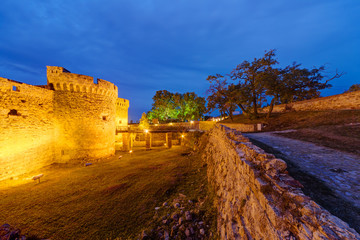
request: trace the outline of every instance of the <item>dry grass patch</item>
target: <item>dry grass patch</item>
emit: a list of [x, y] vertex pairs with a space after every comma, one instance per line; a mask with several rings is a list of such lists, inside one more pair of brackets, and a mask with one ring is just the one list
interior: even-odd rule
[[[152, 217], [154, 212], [154, 208], [177, 191], [180, 185], [190, 176], [198, 170], [199, 158], [182, 154], [190, 149], [175, 147], [171, 149], [157, 149], [149, 151], [136, 151], [131, 155], [122, 153], [123, 157], [118, 160], [118, 156], [94, 163], [90, 167], [85, 167], [79, 163], [67, 164], [54, 164], [40, 170], [44, 175], [40, 184], [30, 180], [23, 181], [9, 180], [0, 182], [0, 224], [7, 223], [22, 230], [23, 235], [35, 235], [40, 238], [63, 239], [133, 239]], [[22, 182], [17, 185], [11, 185], [16, 182]], [[35, 175], [40, 172], [30, 173]]]
[[311, 128], [299, 129], [295, 132], [281, 133], [277, 133], [279, 135], [291, 138], [311, 142], [323, 146], [354, 154], [360, 155], [360, 125], [331, 125], [327, 126], [322, 126]]
[[[351, 153], [360, 155], [360, 110], [335, 110], [331, 111], [312, 111], [296, 112], [274, 113], [267, 121], [264, 114], [258, 119], [249, 119], [243, 115], [235, 116], [234, 123], [243, 123], [247, 124], [264, 123], [265, 125], [264, 131], [277, 131], [293, 129], [297, 131], [285, 133], [278, 133], [279, 135], [295, 139], [312, 142], [316, 144]], [[229, 118], [223, 122], [231, 122]]]

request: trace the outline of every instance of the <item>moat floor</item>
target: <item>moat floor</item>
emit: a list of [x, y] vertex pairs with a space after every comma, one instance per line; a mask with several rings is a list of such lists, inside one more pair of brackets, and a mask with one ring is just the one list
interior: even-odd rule
[[[92, 165], [85, 166], [84, 162], [77, 162], [53, 164], [31, 174], [14, 179], [0, 182], [0, 225], [7, 223], [15, 228], [19, 228], [22, 234], [29, 236], [34, 235], [40, 239], [60, 240], [65, 239], [135, 239], [153, 218], [156, 207], [162, 206], [165, 201], [171, 202], [173, 198], [181, 192], [191, 199], [199, 196], [198, 188], [201, 186], [206, 189], [206, 169], [196, 154], [190, 154], [191, 149], [174, 145], [173, 149], [159, 148], [148, 151], [144, 149], [134, 149], [134, 153], [118, 153], [112, 157], [96, 161], [91, 161]], [[31, 180], [31, 176], [44, 174], [40, 183]], [[202, 194], [207, 194], [204, 190]]]
[[276, 135], [271, 132], [265, 132], [261, 133], [251, 133], [243, 134], [257, 145], [267, 151], [272, 153], [277, 157], [284, 159], [288, 164], [290, 174], [304, 185], [304, 192], [329, 211], [346, 221], [359, 232], [360, 228], [360, 156], [317, 145], [312, 143], [288, 138]]

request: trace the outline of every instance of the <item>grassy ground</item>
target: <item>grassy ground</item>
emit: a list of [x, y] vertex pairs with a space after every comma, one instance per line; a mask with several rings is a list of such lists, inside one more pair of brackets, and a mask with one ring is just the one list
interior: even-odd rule
[[324, 146], [346, 152], [355, 154], [360, 155], [360, 125], [325, 125], [327, 126], [322, 126], [310, 128], [300, 129], [294, 132], [282, 133], [278, 133], [279, 135], [295, 139], [312, 142], [316, 144]]
[[[264, 123], [265, 125], [264, 131], [277, 131], [293, 129], [297, 131], [286, 133], [278, 133], [280, 135], [291, 138], [312, 142], [320, 145], [355, 154], [360, 154], [360, 110], [336, 110], [332, 111], [314, 111], [298, 112], [274, 113], [267, 121], [264, 114], [258, 119], [249, 119], [242, 115], [234, 116], [234, 122], [241, 123]], [[231, 122], [229, 118], [223, 122]]]
[[[283, 130], [292, 129], [296, 129], [314, 127], [326, 125], [340, 125], [352, 123], [360, 123], [360, 110], [335, 110], [331, 111], [309, 111], [299, 112], [273, 113], [270, 118], [266, 121], [265, 114], [261, 115], [259, 119], [250, 119], [243, 115], [238, 115], [234, 116], [234, 123], [249, 123], [247, 124], [256, 123], [264, 123], [266, 127], [265, 128], [266, 131]], [[224, 122], [232, 123], [231, 120], [229, 118], [223, 121]]]
[[[90, 166], [85, 167], [79, 163], [59, 164], [54, 164], [32, 174], [44, 173], [41, 183], [36, 183], [27, 179], [11, 180], [0, 182], [0, 224], [7, 223], [22, 230], [22, 234], [39, 236], [39, 238], [64, 239], [134, 239], [141, 229], [145, 227], [154, 214], [154, 208], [180, 192], [194, 198], [198, 197], [196, 191], [200, 184], [206, 184], [206, 167], [203, 167], [199, 157], [195, 154], [188, 154], [190, 150], [183, 147], [176, 146], [171, 149], [161, 148], [149, 151], [141, 150], [136, 151], [131, 155], [127, 153], [119, 160], [118, 156], [99, 161]], [[214, 218], [214, 210], [210, 204], [208, 217]]]

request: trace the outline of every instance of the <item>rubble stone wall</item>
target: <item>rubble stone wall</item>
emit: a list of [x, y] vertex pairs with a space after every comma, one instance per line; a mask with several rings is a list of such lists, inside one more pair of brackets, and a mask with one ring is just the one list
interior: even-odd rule
[[[360, 109], [360, 91], [353, 91], [355, 92], [350, 92], [326, 97], [322, 97], [314, 99], [302, 101], [286, 104], [274, 105], [273, 112], [297, 111], [311, 111], [334, 110], [347, 110]], [[268, 112], [269, 107], [262, 108], [262, 112]]]
[[261, 149], [255, 146], [237, 130], [221, 125], [217, 125], [208, 134], [208, 138], [202, 158], [207, 162], [208, 170], [208, 179], [216, 192], [218, 209], [218, 229], [222, 239], [360, 239], [359, 234], [344, 222], [323, 209], [308, 197], [303, 194], [300, 183], [289, 176], [286, 170], [287, 166], [284, 161], [266, 153]]
[[55, 127], [54, 122], [53, 95], [54, 91], [2, 78], [0, 78], [0, 180], [12, 177], [32, 171], [52, 162], [54, 158], [53, 154], [54, 144], [54, 131]]
[[47, 85], [41, 86], [34, 86], [4, 78], [0, 78], [0, 181], [9, 178], [34, 171], [53, 162], [65, 162], [73, 159], [96, 158], [109, 156], [115, 154], [115, 135], [117, 126], [122, 127], [128, 124], [128, 114], [129, 100], [118, 98], [118, 88], [110, 82], [100, 79], [95, 83], [93, 77], [71, 73], [63, 67], [47, 66]]

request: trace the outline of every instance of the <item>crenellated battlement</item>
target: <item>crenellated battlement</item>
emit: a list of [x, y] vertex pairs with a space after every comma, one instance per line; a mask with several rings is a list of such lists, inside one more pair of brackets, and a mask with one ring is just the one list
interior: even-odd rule
[[47, 83], [50, 87], [56, 91], [63, 91], [78, 92], [98, 94], [107, 96], [116, 97], [118, 96], [118, 88], [112, 83], [102, 79], [97, 79], [97, 83], [94, 83], [94, 78], [89, 76], [78, 74], [72, 73], [66, 69], [62, 67], [51, 66], [47, 66]]
[[40, 88], [42, 87], [27, 84], [9, 79], [0, 77], [0, 91], [3, 92], [12, 92], [22, 94], [34, 95], [38, 95], [39, 97], [53, 93], [54, 92], [45, 88]]
[[128, 123], [128, 112], [129, 100], [118, 98], [118, 89], [114, 84], [98, 78], [94, 84], [94, 77], [71, 73], [64, 68], [48, 66], [47, 71], [47, 85], [36, 86], [0, 77], [0, 181], [12, 177], [31, 172], [54, 162], [64, 162], [76, 159], [82, 159], [108, 157], [115, 153], [115, 135], [117, 127], [126, 127]]
[[124, 108], [128, 109], [129, 107], [129, 100], [121, 98], [118, 98], [116, 102], [116, 107], [119, 108]]

